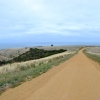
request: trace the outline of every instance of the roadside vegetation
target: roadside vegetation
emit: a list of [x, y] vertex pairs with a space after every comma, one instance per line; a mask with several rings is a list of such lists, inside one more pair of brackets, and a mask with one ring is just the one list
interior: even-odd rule
[[38, 63], [38, 65], [37, 65], [33, 63], [28, 64], [28, 65], [26, 64], [22, 66], [18, 67], [21, 69], [17, 70], [13, 71], [14, 72], [9, 72], [9, 71], [5, 73], [0, 73], [0, 94], [9, 88], [13, 88], [21, 84], [26, 81], [29, 81], [34, 78], [44, 73], [54, 66], [55, 66], [61, 63], [61, 62], [65, 62], [64, 61], [69, 59], [77, 53], [78, 52], [70, 54], [65, 55], [65, 54], [58, 56], [51, 58], [53, 59], [48, 59], [48, 62], [46, 59], [46, 62], [42, 61], [43, 62]]
[[21, 62], [25, 61], [38, 59], [50, 56], [51, 55], [57, 54], [60, 53], [67, 51], [67, 50], [62, 49], [56, 50], [47, 50], [34, 48], [30, 48], [30, 50], [22, 54], [17, 57], [16, 57], [11, 60], [5, 61], [6, 60], [0, 61], [0, 66], [4, 65], [9, 63], [9, 64], [17, 62]]
[[100, 65], [100, 55], [87, 53], [87, 52], [86, 48], [84, 51], [83, 49], [83, 53], [88, 57], [94, 61], [99, 63]]

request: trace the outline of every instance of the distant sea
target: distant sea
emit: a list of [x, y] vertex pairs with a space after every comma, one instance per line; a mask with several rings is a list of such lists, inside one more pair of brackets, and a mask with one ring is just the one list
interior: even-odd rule
[[54, 46], [73, 46], [84, 45], [88, 46], [86, 45], [93, 46], [100, 46], [100, 43], [96, 42], [97, 43], [92, 42], [94, 43], [90, 42], [86, 43], [88, 42], [35, 42], [33, 43], [0, 43], [0, 49], [5, 49], [14, 48], [18, 48], [29, 47], [42, 46], [51, 46], [52, 43]]

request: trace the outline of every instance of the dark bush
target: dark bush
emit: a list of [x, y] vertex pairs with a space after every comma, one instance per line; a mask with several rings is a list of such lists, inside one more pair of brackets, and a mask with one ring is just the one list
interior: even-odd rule
[[57, 50], [47, 50], [34, 48], [30, 48], [30, 50], [22, 54], [17, 57], [13, 58], [12, 60], [6, 61], [0, 61], [0, 66], [8, 63], [20, 62], [25, 61], [37, 59], [43, 58], [48, 56], [60, 53], [67, 51], [63, 49]]

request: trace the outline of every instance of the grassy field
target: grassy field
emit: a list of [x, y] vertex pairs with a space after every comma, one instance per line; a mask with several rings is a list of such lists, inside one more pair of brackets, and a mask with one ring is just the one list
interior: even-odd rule
[[55, 50], [64, 49], [68, 51], [68, 52], [72, 52], [75, 51], [81, 47], [79, 46], [37, 46], [35, 47], [31, 47], [19, 48], [5, 49], [0, 50], [0, 60], [10, 60], [16, 57], [17, 57], [22, 54], [28, 51], [29, 51], [30, 48], [35, 48], [47, 50]]
[[[0, 73], [0, 94], [9, 88], [12, 88], [17, 86], [21, 84], [25, 81], [31, 80], [31, 79], [36, 77], [42, 74], [43, 73], [44, 73], [48, 70], [54, 66], [55, 66], [64, 61], [69, 59], [76, 54], [75, 52], [70, 54], [65, 54], [61, 55], [61, 53], [59, 56], [51, 57], [52, 59], [49, 58], [48, 60], [44, 58], [42, 58], [46, 60], [44, 62], [44, 60], [36, 62], [35, 64], [31, 62], [32, 63], [27, 62], [29, 63], [24, 62], [19, 66], [15, 67], [17, 68], [13, 70], [11, 69], [14, 68], [10, 66], [10, 69], [12, 70], [7, 69], [5, 70], [7, 71], [1, 70], [2, 73]], [[3, 66], [2, 68], [4, 68]], [[7, 66], [6, 68], [8, 68]]]
[[10, 60], [14, 58], [15, 57], [19, 56], [19, 55], [24, 53], [30, 50], [28, 49], [30, 48], [15, 48], [17, 49], [13, 48], [15, 49], [4, 49], [0, 50], [0, 60]]
[[88, 47], [86, 51], [87, 51], [87, 53], [100, 55], [100, 47]]
[[35, 49], [31, 48], [30, 49], [30, 50], [22, 54], [17, 57], [13, 58], [12, 60], [4, 61], [5, 60], [1, 61], [0, 62], [0, 66], [7, 65], [5, 64], [10, 64], [18, 62], [23, 62], [33, 60], [44, 58], [49, 56], [61, 53], [65, 52], [67, 50], [62, 49], [56, 50], [48, 50], [33, 48]]
[[22, 66], [25, 68], [26, 68], [34, 64], [34, 66], [37, 66], [43, 64], [47, 64], [49, 60], [50, 62], [50, 60], [53, 61], [55, 59], [60, 57], [63, 56], [70, 54], [75, 52], [76, 51], [72, 52], [65, 52], [53, 55], [43, 58], [39, 59], [26, 61], [24, 62], [25, 61], [21, 62], [18, 62], [4, 65], [0, 67], [0, 74], [4, 73], [8, 73], [9, 71], [9, 73], [19, 71]]
[[83, 52], [86, 56], [95, 61], [99, 63], [100, 65], [100, 55], [94, 54], [92, 53], [88, 53], [87, 50], [84, 50]]

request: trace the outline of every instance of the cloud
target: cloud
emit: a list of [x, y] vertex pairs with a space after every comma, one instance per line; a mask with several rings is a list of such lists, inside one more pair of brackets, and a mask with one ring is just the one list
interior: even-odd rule
[[29, 10], [32, 10], [36, 12], [39, 11], [43, 10], [43, 1], [45, 0], [23, 0], [22, 4], [23, 3]]
[[[0, 39], [3, 38], [3, 39], [8, 38], [12, 38], [16, 40], [16, 38], [23, 37], [22, 40], [27, 40], [27, 37], [33, 37], [38, 36], [40, 39], [42, 36], [42, 39], [49, 35], [49, 33], [51, 37], [54, 36], [55, 36], [57, 41], [63, 41], [63, 39], [69, 37], [70, 40], [73, 40], [70, 38], [75, 37], [72, 39], [78, 40], [79, 40], [79, 36], [83, 42], [84, 40], [84, 38], [96, 38], [100, 37], [100, 12], [99, 14], [100, 6], [99, 7], [100, 1], [98, 0], [87, 0], [89, 1], [83, 0], [61, 0], [17, 0], [1, 0], [0, 3]], [[65, 41], [66, 40], [67, 42], [67, 39], [64, 40]], [[50, 40], [49, 38], [48, 41]]]

